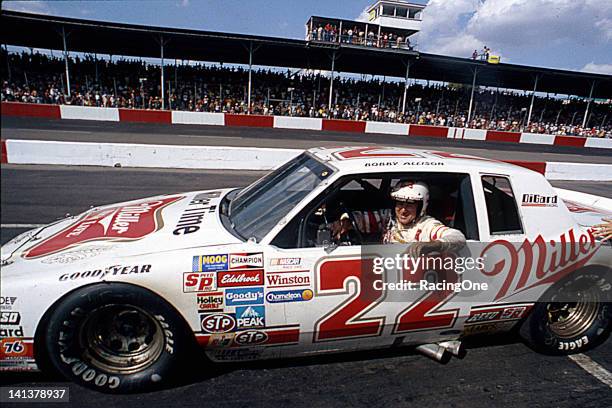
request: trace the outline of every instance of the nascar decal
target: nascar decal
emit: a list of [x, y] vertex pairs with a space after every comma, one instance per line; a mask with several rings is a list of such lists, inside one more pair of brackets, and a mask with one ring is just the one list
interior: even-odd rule
[[264, 284], [264, 273], [262, 269], [258, 270], [227, 271], [217, 272], [217, 287], [222, 287], [254, 286], [260, 286]]
[[157, 200], [140, 202], [124, 206], [95, 210], [85, 215], [79, 220], [65, 229], [59, 232], [30, 248], [24, 253], [23, 258], [36, 258], [58, 252], [86, 242], [111, 240], [109, 241], [128, 241], [141, 239], [163, 227], [163, 220], [160, 213], [162, 208], [183, 198], [183, 196], [178, 196]]
[[290, 257], [286, 258], [271, 258], [269, 262], [270, 271], [279, 270], [293, 270], [306, 269], [302, 265], [302, 259], [298, 257]]
[[228, 268], [228, 254], [217, 254], [213, 255], [193, 256], [193, 272], [209, 272], [227, 270]]
[[263, 259], [263, 253], [238, 253], [229, 255], [229, 270], [240, 269], [252, 269], [263, 268], [264, 264]]

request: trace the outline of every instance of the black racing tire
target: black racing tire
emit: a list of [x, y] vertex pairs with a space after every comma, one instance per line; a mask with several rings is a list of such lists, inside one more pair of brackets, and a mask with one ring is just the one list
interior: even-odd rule
[[121, 283], [103, 283], [83, 287], [69, 294], [50, 314], [44, 340], [49, 361], [61, 373], [70, 380], [97, 391], [112, 393], [127, 393], [147, 391], [165, 387], [175, 382], [180, 375], [179, 368], [194, 346], [193, 336], [188, 335], [187, 324], [170, 305], [149, 290], [133, 285]]
[[581, 353], [592, 349], [605, 341], [608, 337], [612, 328], [612, 274], [611, 269], [597, 266], [580, 270], [552, 286], [534, 306], [530, 314], [521, 325], [519, 333], [524, 342], [531, 348], [540, 353], [550, 355], [565, 355]]

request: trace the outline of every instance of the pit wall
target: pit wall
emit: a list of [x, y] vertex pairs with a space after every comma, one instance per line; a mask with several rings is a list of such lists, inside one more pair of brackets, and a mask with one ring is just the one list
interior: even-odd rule
[[[121, 143], [98, 143], [27, 140], [9, 140], [1, 140], [2, 163], [13, 164], [79, 165], [92, 166], [157, 168], [200, 169], [271, 170], [300, 154], [303, 150], [291, 149], [216, 146], [183, 146]], [[542, 174], [549, 180], [571, 180], [612, 181], [612, 164], [597, 164], [548, 162], [506, 161], [510, 163], [525, 167]]]
[[464, 140], [472, 140], [486, 142], [520, 143], [591, 148], [612, 149], [612, 139], [590, 138], [551, 135], [435, 126], [413, 125], [395, 123], [277, 116], [244, 115], [220, 113], [144, 110], [139, 109], [105, 108], [63, 105], [28, 104], [24, 103], [2, 102], [1, 107], [2, 115], [63, 119], [142, 123], [208, 125], [217, 126], [275, 128], [305, 130], [387, 134], [454, 139], [459, 143]]

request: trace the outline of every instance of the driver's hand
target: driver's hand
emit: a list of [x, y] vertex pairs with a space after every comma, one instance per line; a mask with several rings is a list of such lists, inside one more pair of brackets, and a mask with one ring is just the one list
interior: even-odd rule
[[343, 214], [340, 218], [340, 219], [337, 223], [333, 223], [336, 225], [336, 231], [332, 231], [334, 232], [334, 236], [336, 240], [340, 240], [342, 236], [347, 234], [351, 229], [352, 231], [352, 225], [347, 215]]
[[439, 241], [433, 241], [429, 242], [416, 242], [412, 243], [408, 249], [408, 255], [413, 258], [417, 258], [421, 255], [425, 255], [432, 252], [441, 252], [444, 246], [444, 243]]
[[604, 223], [597, 225], [596, 224], [593, 228], [595, 237], [600, 238], [604, 241], [611, 239], [612, 239], [612, 218], [607, 218], [609, 219], [603, 219], [601, 220], [605, 222]]

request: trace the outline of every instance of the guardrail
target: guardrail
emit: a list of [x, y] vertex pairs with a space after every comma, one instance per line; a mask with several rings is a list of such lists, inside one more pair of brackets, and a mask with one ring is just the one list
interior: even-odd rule
[[222, 113], [146, 110], [138, 109], [108, 108], [62, 105], [31, 104], [10, 102], [2, 102], [1, 109], [2, 115], [60, 119], [169, 124], [181, 124], [223, 126], [236, 126], [347, 132], [389, 134], [419, 137], [431, 137], [452, 139], [457, 141], [472, 140], [486, 142], [518, 143], [608, 149], [612, 149], [612, 139], [513, 132], [463, 128], [367, 121], [279, 116], [251, 115]]

